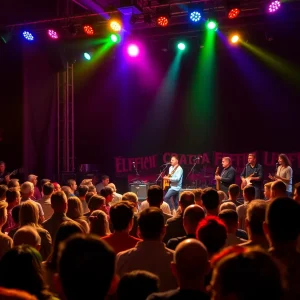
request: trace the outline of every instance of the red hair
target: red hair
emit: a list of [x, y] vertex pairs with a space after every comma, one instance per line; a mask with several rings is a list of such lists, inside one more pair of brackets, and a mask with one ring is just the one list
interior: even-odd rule
[[219, 254], [214, 255], [212, 259], [211, 260], [211, 265], [213, 269], [217, 263], [222, 259], [226, 257], [231, 254], [235, 254], [237, 255], [246, 251], [246, 248], [241, 246], [235, 245], [237, 246], [234, 246], [228, 247], [218, 253]]

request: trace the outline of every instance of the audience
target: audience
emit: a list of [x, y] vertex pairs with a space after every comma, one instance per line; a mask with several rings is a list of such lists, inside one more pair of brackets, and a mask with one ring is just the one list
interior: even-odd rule
[[118, 300], [146, 300], [149, 295], [153, 293], [158, 292], [159, 286], [159, 278], [155, 275], [149, 272], [145, 271], [133, 271], [124, 275], [119, 282], [117, 292]]
[[294, 191], [293, 198], [299, 205], [300, 203], [300, 183], [296, 183], [294, 186]]
[[62, 186], [61, 189], [62, 192], [64, 192], [67, 198], [71, 197], [73, 195], [72, 192], [71, 188], [68, 186]]
[[165, 225], [162, 211], [159, 208], [151, 207], [150, 208], [143, 210], [140, 214], [138, 221], [140, 236], [143, 240], [137, 243], [135, 247], [126, 251], [117, 254], [116, 269], [118, 275], [122, 276], [126, 273], [136, 270], [143, 270], [148, 271], [156, 275], [160, 278], [160, 291], [167, 291], [177, 287], [176, 281], [170, 269], [170, 264], [173, 260], [174, 251], [167, 249], [162, 241], [165, 231]]
[[78, 198], [76, 196], [68, 198], [68, 207], [66, 215], [71, 219], [79, 223], [82, 228], [84, 233], [88, 233], [89, 231], [89, 226], [83, 215], [82, 201]]
[[70, 188], [71, 190], [71, 194], [69, 195], [70, 197], [75, 196], [75, 191], [76, 193], [77, 187], [76, 180], [72, 179], [68, 179], [70, 180], [67, 180], [67, 184]]
[[7, 210], [7, 221], [3, 227], [2, 230], [2, 232], [7, 232], [12, 229], [15, 225], [15, 223], [12, 216], [12, 209], [20, 204], [20, 198], [21, 200], [20, 193], [16, 188], [11, 188], [7, 190], [6, 195], [6, 202], [8, 203]]
[[86, 196], [88, 192], [89, 188], [87, 185], [80, 185], [78, 188], [78, 198], [81, 200], [82, 204], [83, 212], [84, 214], [89, 212], [88, 205], [86, 200]]
[[3, 201], [0, 201], [0, 260], [6, 252], [13, 247], [13, 241], [10, 237], [3, 233], [2, 234], [2, 229], [3, 225], [7, 222], [7, 206], [8, 206], [7, 202]]
[[248, 233], [249, 239], [250, 240], [240, 245], [243, 246], [254, 246], [256, 245], [268, 250], [269, 247], [268, 242], [264, 234], [263, 228], [263, 224], [265, 220], [265, 216], [266, 212], [267, 204], [265, 200], [254, 200], [249, 203], [247, 210], [245, 224]]
[[[96, 195], [97, 194], [96, 189], [97, 188], [93, 185], [89, 185], [91, 186], [88, 186], [88, 193], [91, 193]], [[87, 203], [89, 202], [85, 199]]]
[[209, 300], [210, 298], [206, 293], [205, 278], [209, 271], [208, 253], [204, 245], [200, 242], [194, 239], [186, 239], [185, 241], [181, 242], [175, 250], [174, 259], [171, 266], [178, 283], [179, 289], [172, 290], [162, 293], [153, 294], [146, 299], [148, 300], [162, 299], [203, 300]]
[[110, 288], [116, 280], [115, 273], [115, 252], [104, 242], [94, 236], [75, 235], [62, 243], [59, 254], [58, 267], [59, 280], [61, 284], [62, 299], [71, 300], [93, 299], [104, 300], [109, 292]]
[[10, 179], [7, 185], [8, 189], [14, 188], [15, 189], [18, 191], [20, 191], [20, 186], [19, 179]]
[[[31, 199], [33, 200], [37, 200], [41, 198], [42, 198], [41, 192], [40, 191], [37, 185], [38, 181], [38, 176], [31, 174], [28, 177], [28, 182], [31, 182], [32, 183], [34, 187], [33, 194], [31, 195]], [[22, 196], [23, 198], [23, 195]]]
[[237, 208], [235, 204], [232, 202], [227, 201], [225, 202], [220, 205], [219, 212], [220, 212], [226, 209], [230, 209], [236, 211], [236, 207]]
[[110, 206], [119, 202], [122, 200], [122, 194], [117, 193], [117, 191], [116, 187], [114, 183], [109, 183], [107, 186], [111, 188], [113, 191], [113, 198], [110, 204]]
[[101, 179], [101, 182], [96, 185], [96, 190], [98, 194], [99, 194], [101, 190], [109, 184], [109, 176], [105, 175], [103, 175]]
[[[93, 194], [90, 198], [88, 202], [88, 206], [89, 212], [83, 215], [86, 217], [89, 218], [90, 215], [96, 210], [103, 210], [106, 214], [105, 198], [101, 196]], [[87, 196], [88, 198], [88, 193]]]
[[202, 189], [198, 188], [198, 189], [193, 190], [193, 192], [195, 196], [195, 204], [199, 205], [200, 207], [204, 208], [202, 200]]
[[105, 198], [106, 202], [105, 204], [106, 208], [106, 211], [109, 216], [110, 204], [112, 202], [113, 198], [113, 191], [111, 187], [107, 186], [105, 187], [100, 191], [100, 195]]
[[220, 191], [217, 191], [219, 198], [219, 203], [223, 203], [221, 202], [226, 201], [228, 200], [228, 198], [227, 194], [223, 191], [219, 190]]
[[17, 230], [18, 231], [14, 234], [13, 241], [14, 246], [19, 246], [24, 245], [22, 244], [28, 245], [34, 248], [38, 251], [40, 251], [41, 245], [41, 238], [39, 234], [36, 229], [32, 226], [28, 226], [26, 225]]
[[19, 217], [20, 205], [17, 205], [19, 206], [15, 206], [12, 210], [12, 213], [11, 213], [13, 221], [15, 225], [12, 227], [6, 229], [7, 233], [8, 231], [8, 237], [9, 235], [12, 239], [15, 233], [19, 228]]
[[116, 254], [122, 251], [127, 250], [136, 246], [137, 242], [142, 241], [139, 239], [129, 235], [133, 225], [133, 207], [130, 202], [123, 201], [118, 203], [110, 207], [110, 220], [113, 226], [114, 232], [108, 236], [102, 237], [114, 250]]
[[90, 225], [90, 233], [93, 234], [94, 234], [100, 237], [104, 237], [110, 235], [111, 231], [110, 233], [108, 218], [107, 214], [101, 210], [96, 210], [90, 215], [89, 219]]
[[167, 248], [174, 250], [175, 250], [178, 244], [187, 239], [192, 238], [196, 238], [196, 232], [198, 225], [201, 220], [205, 218], [205, 213], [203, 209], [198, 205], [189, 205], [185, 210], [183, 216], [183, 226], [186, 233], [186, 235], [184, 236], [170, 239], [167, 244]]
[[3, 300], [37, 300], [37, 298], [35, 296], [31, 295], [28, 293], [27, 292], [14, 289], [8, 289], [1, 287], [0, 288], [0, 299]]
[[54, 187], [54, 192], [56, 192], [61, 191], [61, 187], [59, 183], [55, 182], [52, 183]]
[[0, 186], [0, 201], [5, 201], [6, 199], [6, 193], [8, 189], [8, 187], [6, 185], [2, 184]]
[[137, 230], [138, 232], [138, 198], [136, 194], [132, 192], [128, 192], [122, 195], [122, 201], [128, 201], [133, 204], [134, 217], [133, 218], [133, 226], [131, 232], [130, 230], [130, 235], [135, 237], [139, 238], [138, 235]]
[[219, 200], [219, 196], [216, 190], [215, 190], [211, 188], [206, 188], [203, 190], [202, 197], [203, 204], [204, 206], [206, 211], [206, 215], [209, 216], [218, 216], [220, 203]]
[[180, 195], [179, 204], [180, 211], [177, 215], [173, 217], [168, 219], [166, 223], [167, 227], [166, 228], [166, 233], [164, 238], [164, 242], [167, 243], [171, 238], [175, 238], [185, 236], [186, 234], [183, 224], [183, 215], [186, 208], [190, 205], [196, 204], [195, 203], [195, 197], [193, 193], [194, 192], [186, 191]]
[[246, 213], [248, 205], [251, 201], [255, 199], [255, 188], [251, 185], [249, 185], [245, 187], [243, 191], [244, 204], [241, 205], [237, 207], [237, 211], [238, 217], [239, 228], [245, 230], [245, 225]]
[[44, 214], [45, 220], [49, 219], [51, 216], [53, 212], [52, 208], [51, 207], [51, 197], [54, 192], [54, 186], [51, 182], [47, 182], [43, 185], [42, 189], [43, 193], [43, 197], [39, 200], [39, 202], [41, 205], [44, 212]]
[[229, 197], [228, 201], [232, 202], [233, 203], [237, 206], [241, 205], [242, 204], [238, 202], [238, 198], [240, 194], [240, 189], [238, 185], [236, 184], [232, 184], [229, 186], [228, 193]]
[[286, 185], [283, 181], [279, 180], [276, 180], [276, 181], [272, 183], [271, 188], [271, 195], [270, 200], [274, 200], [276, 198], [282, 197], [286, 197], [287, 195], [286, 189]]
[[271, 196], [271, 187], [273, 183], [274, 182], [269, 182], [265, 184], [264, 185], [264, 192], [265, 200], [270, 200]]

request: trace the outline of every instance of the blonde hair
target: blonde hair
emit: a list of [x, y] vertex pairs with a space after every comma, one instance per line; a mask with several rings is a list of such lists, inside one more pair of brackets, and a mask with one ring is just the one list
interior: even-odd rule
[[7, 209], [8, 203], [5, 201], [0, 201], [0, 223], [2, 220], [3, 224], [2, 225], [6, 222], [5, 217], [6, 216], [5, 212]]
[[124, 194], [123, 193], [122, 200], [123, 202], [124, 200], [127, 201], [131, 202], [135, 204], [138, 203], [138, 198], [136, 194], [132, 192], [128, 192]]
[[111, 233], [109, 229], [109, 224], [107, 216], [104, 212], [100, 210], [93, 211], [89, 218], [90, 224], [90, 232], [91, 234], [95, 234], [101, 237], [108, 235]]
[[20, 227], [27, 225], [30, 225], [36, 227], [40, 227], [38, 223], [39, 217], [39, 212], [37, 204], [32, 200], [28, 200], [20, 204], [19, 219]]
[[113, 192], [116, 192], [116, 187], [114, 183], [110, 183], [106, 186], [110, 186], [108, 187], [112, 188]]
[[79, 218], [83, 217], [83, 209], [81, 201], [78, 197], [73, 196], [69, 198], [68, 199], [68, 208], [67, 213], [66, 213], [68, 217], [74, 220]]
[[265, 184], [264, 183], [264, 187], [268, 190], [271, 190], [271, 187], [273, 182], [269, 182]]
[[224, 191], [219, 190], [218, 192], [217, 190], [219, 197], [220, 204], [223, 200], [228, 200], [228, 197]]
[[20, 191], [23, 197], [23, 194], [26, 195], [32, 192], [33, 190], [34, 192], [34, 186], [32, 182], [28, 181], [24, 182], [21, 186]]

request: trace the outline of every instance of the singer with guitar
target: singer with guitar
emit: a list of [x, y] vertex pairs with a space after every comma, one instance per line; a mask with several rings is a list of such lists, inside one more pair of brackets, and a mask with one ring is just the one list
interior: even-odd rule
[[6, 167], [5, 163], [4, 161], [0, 161], [0, 184], [7, 184], [9, 182], [10, 178], [9, 173], [5, 171]]
[[178, 157], [174, 155], [171, 158], [171, 163], [170, 161], [171, 166], [169, 167], [169, 171], [168, 175], [163, 177], [163, 187], [167, 188], [168, 184], [170, 187], [167, 192], [164, 198], [164, 201], [168, 203], [172, 213], [175, 208], [176, 211], [178, 207], [179, 193], [182, 187], [183, 174], [183, 170], [179, 164], [178, 163]]
[[231, 162], [231, 158], [229, 157], [223, 157], [222, 160], [222, 165], [223, 169], [220, 176], [216, 170], [215, 180], [216, 180], [217, 189], [219, 186], [219, 189], [223, 191], [227, 194], [228, 194], [228, 189], [230, 185], [235, 183], [235, 180], [236, 170], [232, 167]]
[[241, 186], [241, 190], [243, 190], [246, 186], [250, 184], [251, 185], [255, 188], [255, 199], [261, 199], [261, 193], [263, 177], [263, 170], [262, 165], [258, 164], [257, 161], [256, 154], [251, 152], [248, 156], [248, 162], [242, 172], [240, 176], [242, 181]]

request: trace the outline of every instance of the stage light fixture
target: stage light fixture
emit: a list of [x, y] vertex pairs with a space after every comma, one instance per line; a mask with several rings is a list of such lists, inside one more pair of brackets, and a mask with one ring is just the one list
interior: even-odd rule
[[240, 36], [237, 34], [235, 34], [231, 36], [230, 39], [231, 43], [233, 44], [237, 44], [240, 40]]
[[34, 37], [32, 33], [28, 31], [23, 31], [23, 36], [26, 40], [31, 41], [35, 40], [34, 39]]
[[238, 8], [232, 8], [228, 13], [228, 17], [229, 19], [233, 19], [237, 17], [238, 17], [239, 13], [240, 15], [241, 10]]
[[241, 12], [241, 1], [239, 0], [225, 0], [225, 5], [227, 16], [229, 19], [233, 19], [238, 17]]
[[216, 31], [218, 27], [217, 26], [217, 22], [215, 21], [210, 20], [209, 22], [208, 20], [206, 27], [207, 25], [207, 29], [211, 30], [215, 30]]
[[269, 5], [268, 7], [268, 11], [269, 13], [273, 13], [277, 12], [280, 8], [281, 6], [281, 2], [277, 0], [276, 1], [272, 1]]
[[203, 15], [203, 7], [204, 9], [203, 3], [198, 3], [194, 4], [188, 4], [188, 14], [189, 18], [191, 21], [196, 23], [200, 22], [201, 19]]
[[166, 27], [168, 25], [169, 21], [168, 17], [166, 16], [159, 16], [157, 19], [157, 24], [162, 27]]
[[130, 44], [127, 49], [128, 55], [132, 57], [137, 57], [139, 54], [139, 47], [135, 44]]
[[83, 28], [83, 30], [86, 34], [92, 36], [90, 35], [94, 35], [95, 31], [94, 33], [94, 28], [90, 25], [84, 25]]
[[48, 36], [52, 39], [58, 39], [59, 37], [58, 32], [56, 30], [52, 29], [48, 29], [47, 34], [48, 32]]
[[170, 8], [169, 6], [167, 7], [163, 7], [157, 8], [156, 13], [156, 21], [158, 26], [165, 27], [169, 24], [170, 14]]
[[110, 37], [112, 42], [114, 43], [118, 43], [120, 40], [120, 36], [116, 34], [111, 34], [111, 36]]
[[181, 42], [177, 44], [177, 48], [182, 51], [185, 50], [186, 46], [183, 42]]
[[115, 20], [111, 20], [109, 24], [110, 24], [110, 27], [113, 31], [117, 32], [121, 31], [122, 28], [121, 23], [120, 21]]
[[190, 20], [193, 22], [199, 22], [201, 18], [201, 13], [197, 11], [192, 11], [194, 12], [191, 12], [190, 16]]
[[91, 60], [91, 54], [87, 52], [86, 51], [83, 55], [86, 60]]

